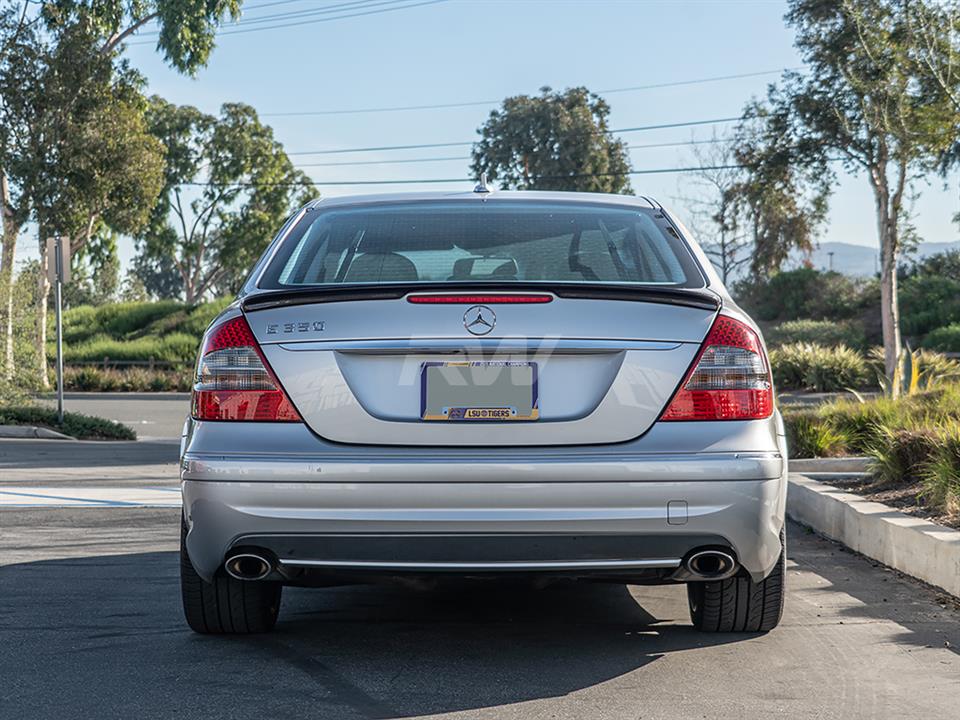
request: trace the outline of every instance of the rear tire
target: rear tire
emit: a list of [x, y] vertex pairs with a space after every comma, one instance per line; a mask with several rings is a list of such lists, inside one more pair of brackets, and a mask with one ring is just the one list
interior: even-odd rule
[[691, 617], [695, 627], [702, 632], [768, 632], [777, 626], [782, 616], [785, 592], [785, 568], [786, 554], [785, 531], [781, 530], [780, 536], [782, 549], [773, 571], [759, 583], [755, 583], [748, 577], [736, 577], [714, 582], [694, 582], [686, 584]]
[[281, 601], [282, 583], [269, 581], [247, 581], [237, 580], [227, 575], [222, 568], [218, 570], [212, 582], [206, 582], [196, 573], [185, 548], [186, 528], [183, 522], [181, 528], [180, 561], [181, 592], [185, 618], [190, 628], [197, 633], [208, 634], [250, 634], [270, 631], [276, 623]]

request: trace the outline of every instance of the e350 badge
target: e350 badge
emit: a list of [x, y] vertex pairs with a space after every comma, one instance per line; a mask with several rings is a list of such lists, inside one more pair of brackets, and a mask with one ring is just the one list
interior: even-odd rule
[[325, 321], [309, 321], [307, 322], [291, 322], [279, 324], [268, 324], [266, 327], [266, 334], [290, 334], [312, 332], [323, 332], [325, 329]]

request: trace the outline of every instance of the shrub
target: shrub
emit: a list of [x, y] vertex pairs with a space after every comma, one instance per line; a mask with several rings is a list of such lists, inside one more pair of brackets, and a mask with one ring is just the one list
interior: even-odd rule
[[56, 410], [32, 405], [12, 405], [0, 407], [0, 424], [17, 425], [29, 425], [46, 427], [80, 439], [101, 439], [136, 440], [136, 433], [126, 425], [107, 419], [70, 412], [65, 413], [63, 425], [59, 424]]
[[845, 454], [848, 450], [848, 444], [846, 439], [840, 432], [821, 421], [816, 411], [807, 410], [790, 413], [784, 417], [787, 439], [787, 445], [790, 458], [825, 457], [839, 456]]
[[865, 344], [865, 334], [863, 328], [853, 321], [832, 321], [803, 319], [787, 321], [775, 326], [765, 333], [768, 343], [772, 346], [778, 346], [800, 342], [805, 343], [814, 343], [826, 346], [839, 345], [845, 345], [856, 348], [863, 348]]
[[887, 398], [879, 398], [865, 402], [843, 399], [822, 406], [819, 410], [819, 415], [823, 422], [840, 433], [846, 438], [848, 449], [856, 454], [863, 454], [869, 446], [879, 443], [885, 427], [904, 427], [909, 421], [909, 408], [901, 401], [893, 401]]
[[158, 369], [151, 370], [141, 367], [137, 367], [122, 369], [90, 367], [74, 367], [66, 366], [64, 370], [64, 386], [66, 390], [108, 392], [115, 391], [138, 392], [149, 392], [190, 391], [192, 384], [192, 368], [183, 368], [178, 370]]
[[941, 276], [924, 275], [906, 278], [900, 285], [900, 304], [903, 334], [913, 337], [926, 335], [941, 327], [960, 322], [960, 280]]
[[811, 353], [809, 344], [791, 344], [769, 351], [769, 357], [774, 383], [779, 390], [796, 390], [805, 388], [805, 378], [810, 363]]
[[924, 497], [933, 505], [942, 507], [948, 514], [955, 515], [960, 513], [960, 428], [954, 425], [941, 431], [938, 442], [929, 459], [922, 465], [921, 478], [924, 489]]
[[733, 293], [739, 303], [756, 319], [766, 321], [783, 321], [807, 318], [832, 320], [858, 317], [865, 307], [879, 307], [879, 287], [876, 281], [853, 278], [836, 272], [823, 272], [808, 267], [795, 270], [780, 272], [767, 279], [750, 279], [737, 283], [733, 289]]
[[960, 352], [960, 322], [956, 322], [933, 330], [923, 339], [922, 347], [945, 352]]
[[872, 474], [878, 483], [890, 485], [918, 480], [922, 483], [924, 501], [950, 514], [960, 513], [960, 383], [954, 382], [895, 400], [886, 397], [860, 402], [849, 400], [836, 401], [815, 409], [783, 410], [791, 457], [829, 456], [840, 453], [865, 454], [872, 458]]
[[880, 484], [889, 485], [912, 482], [918, 477], [921, 466], [928, 461], [938, 444], [938, 434], [935, 428], [919, 426], [911, 429], [901, 429], [885, 427], [881, 428], [878, 440], [869, 445], [865, 450], [871, 458], [870, 469], [875, 480]]
[[859, 387], [865, 383], [868, 377], [868, 366], [863, 356], [856, 351], [843, 345], [832, 347], [825, 347], [811, 343], [793, 343], [771, 351], [770, 360], [775, 383], [781, 390], [800, 389], [809, 389], [819, 392], [827, 392]]

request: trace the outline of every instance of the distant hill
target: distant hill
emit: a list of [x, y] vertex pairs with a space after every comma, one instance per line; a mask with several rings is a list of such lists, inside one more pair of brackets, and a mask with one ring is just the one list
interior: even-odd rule
[[[873, 247], [839, 242], [824, 242], [811, 254], [810, 259], [815, 269], [828, 270], [831, 266], [830, 252], [832, 254], [832, 269], [852, 276], [874, 276], [879, 266], [879, 250]], [[943, 242], [923, 242], [911, 256], [920, 259], [949, 250], [960, 250], [960, 241], [947, 243]], [[803, 253], [792, 253], [786, 264], [787, 269], [801, 266], [804, 260]]]

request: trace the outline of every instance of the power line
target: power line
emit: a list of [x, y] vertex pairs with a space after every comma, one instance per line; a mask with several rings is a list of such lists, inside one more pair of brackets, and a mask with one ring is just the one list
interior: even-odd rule
[[283, 13], [276, 13], [262, 16], [248, 17], [243, 17], [238, 21], [225, 25], [228, 29], [233, 27], [255, 25], [271, 22], [330, 14], [338, 12], [343, 12], [383, 6], [388, 6], [401, 4], [408, 0], [350, 0], [352, 1], [318, 8], [297, 10]]
[[[217, 33], [218, 37], [283, 28], [314, 24], [364, 16], [376, 15], [383, 13], [442, 3], [449, 0], [422, 0], [424, 1], [398, 6], [388, 6], [362, 12], [344, 14], [316, 19], [310, 19], [297, 22], [234, 30], [228, 30]], [[155, 44], [155, 40], [150, 39], [128, 43], [131, 45]], [[391, 0], [395, 2], [401, 2], [405, 0]]]
[[[389, 151], [434, 148], [474, 146], [475, 141], [462, 141], [464, 142], [430, 143], [399, 145], [330, 149], [311, 151], [288, 151], [286, 155], [315, 155]], [[687, 127], [734, 122], [741, 120], [740, 116], [731, 117], [650, 125], [622, 128], [606, 131], [612, 134], [621, 134], [682, 127]], [[598, 135], [605, 134], [604, 132], [590, 132], [583, 135]]]
[[[320, 116], [430, 110], [496, 105], [503, 100], [477, 100], [452, 103], [427, 104], [403, 106], [392, 106], [312, 111], [299, 111], [260, 113], [263, 117], [271, 116], [276, 117]], [[609, 94], [692, 85], [771, 75], [801, 68], [783, 68], [778, 69], [694, 79], [598, 90], [596, 94]]]
[[[229, 20], [221, 24], [220, 31], [224, 30], [277, 21], [352, 11], [388, 5], [397, 5], [410, 0], [348, 0], [350, 1], [337, 3], [316, 8], [308, 8], [280, 13], [276, 13], [260, 16], [248, 17], [245, 12], [237, 21]], [[150, 37], [159, 35], [158, 29], [138, 33], [138, 37]]]
[[[332, 181], [321, 181], [262, 183], [227, 183], [195, 182], [181, 183], [181, 185], [204, 187], [210, 186], [221, 187], [284, 187], [329, 186], [395, 185], [414, 184], [432, 184], [455, 183], [460, 184], [474, 182], [470, 178], [461, 177], [457, 178], [439, 178], [417, 179]], [[611, 177], [623, 175], [639, 175], [695, 172], [707, 170], [744, 169], [750, 166], [738, 164], [724, 164], [722, 165], [645, 169], [626, 171], [622, 173], [582, 173], [552, 176], [540, 176], [534, 179], [542, 180], [553, 179], [570, 179], [594, 177]]]
[[[384, 160], [338, 162], [302, 163], [295, 164], [297, 168], [314, 167], [357, 166], [372, 165], [401, 164], [471, 160], [472, 156], [442, 156], [438, 157], [415, 158]], [[626, 150], [675, 147], [732, 142], [726, 138], [713, 138], [713, 139], [633, 145], [626, 146]]]

